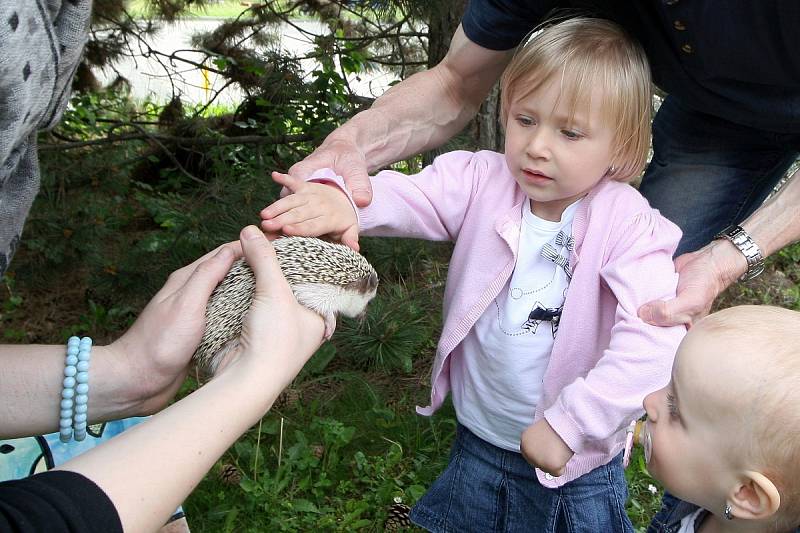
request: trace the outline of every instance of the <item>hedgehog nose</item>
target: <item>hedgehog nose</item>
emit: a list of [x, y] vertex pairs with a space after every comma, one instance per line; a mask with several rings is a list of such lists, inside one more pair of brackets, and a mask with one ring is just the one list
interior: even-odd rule
[[373, 291], [377, 288], [378, 284], [378, 278], [376, 273], [372, 272], [369, 277], [367, 283], [367, 288], [369, 292]]

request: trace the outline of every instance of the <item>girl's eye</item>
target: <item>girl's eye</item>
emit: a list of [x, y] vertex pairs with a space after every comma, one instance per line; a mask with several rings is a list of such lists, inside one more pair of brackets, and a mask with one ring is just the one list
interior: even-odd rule
[[582, 136], [579, 132], [572, 130], [561, 130], [562, 135], [566, 137], [571, 140], [577, 140], [581, 138]]
[[672, 418], [679, 418], [680, 415], [676, 404], [674, 395], [671, 393], [667, 393], [666, 397], [668, 410], [669, 413]]
[[517, 121], [521, 126], [525, 127], [534, 125], [534, 121], [532, 118], [525, 116], [519, 116], [518, 118], [517, 116]]

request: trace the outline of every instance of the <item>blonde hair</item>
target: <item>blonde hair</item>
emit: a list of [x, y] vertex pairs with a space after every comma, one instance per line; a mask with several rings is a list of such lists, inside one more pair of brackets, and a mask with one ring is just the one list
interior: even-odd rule
[[552, 79], [560, 79], [563, 97], [569, 98], [572, 119], [578, 106], [589, 106], [592, 88], [599, 87], [603, 92], [603, 112], [608, 119], [615, 122], [614, 151], [612, 158], [613, 178], [619, 180], [629, 180], [640, 174], [647, 160], [651, 135], [652, 96], [649, 64], [642, 48], [615, 23], [603, 19], [573, 18], [546, 27], [532, 34], [518, 49], [501, 78], [501, 120], [505, 127], [510, 103], [532, 93]]
[[699, 331], [710, 335], [725, 346], [732, 357], [744, 357], [742, 363], [753, 370], [732, 386], [729, 392], [737, 397], [735, 402], [739, 407], [734, 414], [750, 437], [744, 440], [738, 453], [750, 469], [760, 471], [774, 483], [781, 497], [780, 508], [773, 518], [775, 531], [794, 530], [800, 523], [800, 385], [800, 312], [764, 305], [751, 305], [729, 308], [710, 315], [697, 324]]

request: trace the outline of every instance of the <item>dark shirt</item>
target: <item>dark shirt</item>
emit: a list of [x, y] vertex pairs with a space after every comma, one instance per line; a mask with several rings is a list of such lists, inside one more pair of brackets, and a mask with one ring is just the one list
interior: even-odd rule
[[674, 96], [685, 106], [743, 125], [767, 131], [800, 134], [800, 3], [796, 0], [729, 0], [725, 2], [710, 0], [590, 0], [557, 1], [551, 0], [470, 0], [462, 21], [464, 32], [470, 40], [488, 49], [505, 50], [513, 48], [554, 10], [563, 10], [610, 19], [620, 24], [641, 42], [650, 61], [654, 81], [661, 89]]
[[12, 532], [27, 533], [40, 532], [57, 533], [61, 532], [110, 533], [123, 532], [117, 511], [109, 498], [94, 482], [77, 473], [65, 471], [50, 471], [19, 480], [9, 481], [0, 483], [0, 532]]

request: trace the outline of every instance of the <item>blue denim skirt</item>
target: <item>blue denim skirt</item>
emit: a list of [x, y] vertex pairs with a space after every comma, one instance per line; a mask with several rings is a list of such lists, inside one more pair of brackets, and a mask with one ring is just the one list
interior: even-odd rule
[[430, 532], [454, 532], [615, 533], [633, 533], [633, 527], [626, 513], [627, 488], [620, 457], [556, 489], [546, 488], [539, 483], [534, 470], [519, 453], [507, 451], [484, 441], [459, 424], [456, 439], [452, 449], [448, 466], [411, 511], [411, 521]]

